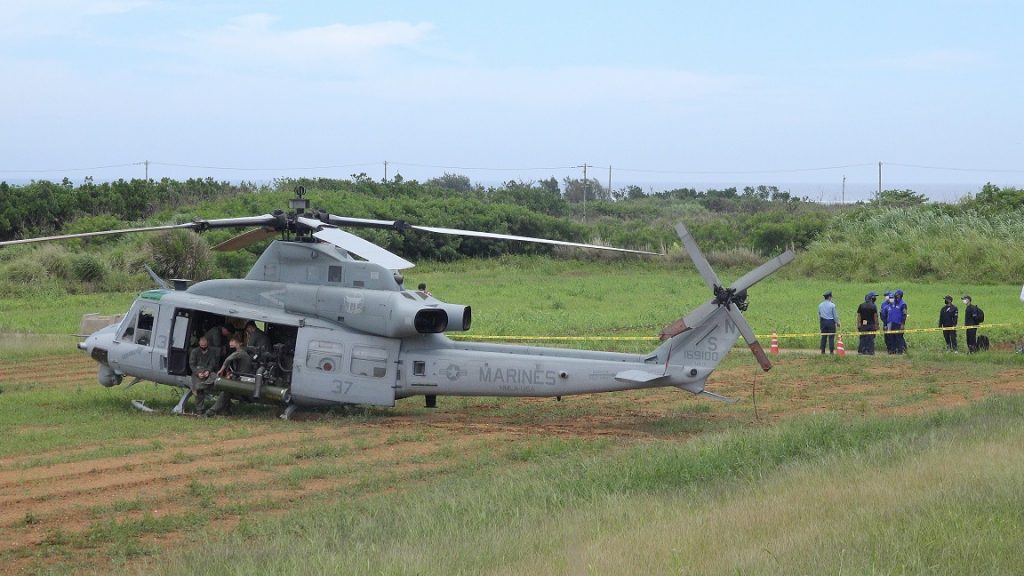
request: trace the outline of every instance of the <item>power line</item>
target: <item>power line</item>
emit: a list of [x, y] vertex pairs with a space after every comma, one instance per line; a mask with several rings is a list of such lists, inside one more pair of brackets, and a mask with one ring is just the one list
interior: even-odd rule
[[241, 167], [198, 165], [160, 162], [154, 161], [149, 164], [160, 166], [182, 168], [235, 171], [288, 171], [321, 170], [373, 166], [379, 165], [377, 162], [358, 163], [333, 165], [294, 167]]
[[390, 165], [397, 165], [409, 167], [432, 168], [436, 169], [455, 170], [492, 171], [529, 171], [552, 170], [564, 170], [578, 168], [579, 166], [530, 167], [480, 167], [458, 166], [436, 165], [401, 162], [389, 162]]
[[894, 166], [923, 169], [949, 171], [970, 172], [994, 172], [1017, 173], [1024, 173], [1024, 169], [1006, 169], [984, 168], [945, 167], [897, 163], [887, 162], [887, 166]]
[[99, 166], [75, 168], [59, 168], [37, 169], [0, 169], [0, 173], [39, 173], [68, 172], [85, 171], [118, 168], [123, 168], [143, 165], [145, 162], [134, 162], [127, 163]]

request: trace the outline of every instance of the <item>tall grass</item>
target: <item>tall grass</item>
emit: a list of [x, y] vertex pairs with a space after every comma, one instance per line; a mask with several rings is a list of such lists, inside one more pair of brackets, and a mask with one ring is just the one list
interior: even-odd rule
[[252, 525], [147, 569], [166, 573], [539, 574], [580, 573], [804, 573], [877, 572], [1013, 574], [1024, 559], [1024, 549], [1017, 545], [1024, 536], [1024, 493], [1016, 488], [1024, 467], [1018, 448], [1024, 437], [1024, 398], [1003, 398], [986, 401], [973, 408], [914, 418], [865, 420], [847, 424], [827, 415], [805, 418], [772, 429], [734, 430], [684, 444], [660, 443], [587, 455], [561, 451], [549, 458], [541, 457], [495, 475], [491, 469], [399, 494], [378, 495], [362, 501], [343, 501], [329, 508], [298, 510], [284, 517]]
[[1024, 277], [1024, 251], [1020, 251], [1020, 243], [1024, 237], [1024, 212], [1017, 211], [996, 215], [984, 215], [974, 212], [953, 213], [938, 209], [865, 209], [834, 219], [824, 233], [801, 255], [790, 273], [808, 276], [829, 277], [860, 281], [912, 279], [916, 281], [929, 280], [951, 280], [974, 284], [1017, 282]]

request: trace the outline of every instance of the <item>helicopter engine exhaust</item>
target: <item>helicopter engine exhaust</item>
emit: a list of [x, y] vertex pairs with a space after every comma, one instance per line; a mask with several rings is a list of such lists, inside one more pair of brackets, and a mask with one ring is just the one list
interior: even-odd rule
[[449, 304], [443, 304], [437, 307], [422, 309], [416, 312], [413, 324], [417, 332], [422, 334], [439, 333], [447, 331], [469, 331], [471, 324], [471, 307]]
[[470, 306], [466, 306], [451, 304], [442, 304], [440, 307], [446, 311], [448, 318], [448, 324], [447, 331], [468, 331], [471, 326], [472, 315]]

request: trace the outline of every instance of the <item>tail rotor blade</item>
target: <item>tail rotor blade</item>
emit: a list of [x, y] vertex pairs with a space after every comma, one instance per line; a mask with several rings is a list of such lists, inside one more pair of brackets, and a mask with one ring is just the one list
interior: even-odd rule
[[735, 281], [731, 287], [738, 292], [745, 290], [773, 273], [790, 262], [795, 258], [795, 253], [788, 249], [786, 252], [766, 262]]
[[698, 247], [695, 241], [686, 228], [682, 223], [676, 223], [676, 230], [681, 240], [696, 268], [710, 288], [715, 289], [715, 287], [722, 285], [713, 269]]
[[755, 334], [743, 315], [737, 308], [731, 306], [728, 309], [729, 316], [748, 344], [749, 347], [763, 369], [767, 371], [771, 369], [772, 365], [759, 342], [758, 342]]
[[704, 321], [709, 316], [719, 307], [714, 301], [706, 303], [695, 309], [684, 317], [679, 319], [663, 328], [658, 336], [662, 340], [670, 338], [678, 334], [701, 325]]

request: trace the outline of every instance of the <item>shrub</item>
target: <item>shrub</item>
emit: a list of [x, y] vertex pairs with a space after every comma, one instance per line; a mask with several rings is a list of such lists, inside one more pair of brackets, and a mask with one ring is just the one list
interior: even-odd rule
[[200, 236], [194, 232], [185, 230], [175, 230], [154, 236], [147, 240], [147, 248], [151, 258], [153, 270], [164, 279], [183, 278], [198, 281], [208, 279], [211, 275], [211, 261], [210, 248]]
[[107, 270], [104, 264], [100, 259], [92, 255], [86, 254], [77, 256], [71, 260], [71, 271], [73, 278], [81, 282], [100, 282], [106, 277]]

